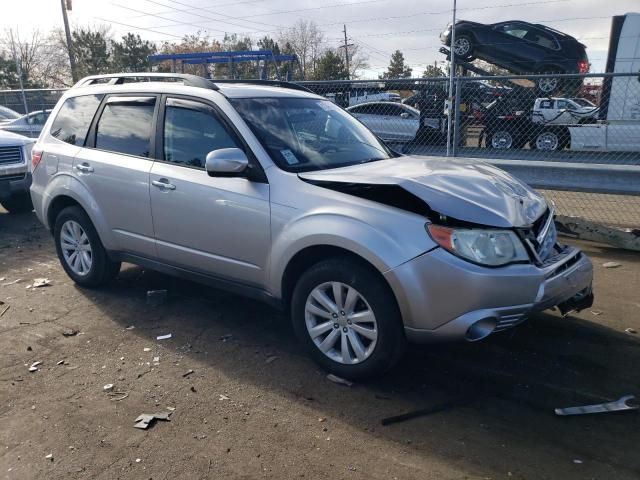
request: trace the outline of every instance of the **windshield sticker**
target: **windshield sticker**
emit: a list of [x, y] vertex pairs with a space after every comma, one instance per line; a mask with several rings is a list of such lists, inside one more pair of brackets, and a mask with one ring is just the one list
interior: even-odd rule
[[285, 149], [286, 150], [281, 150], [281, 154], [289, 165], [294, 165], [300, 163], [292, 151]]

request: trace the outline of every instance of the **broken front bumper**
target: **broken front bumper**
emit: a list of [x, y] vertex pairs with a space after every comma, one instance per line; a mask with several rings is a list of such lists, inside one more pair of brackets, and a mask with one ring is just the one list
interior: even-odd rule
[[514, 265], [498, 268], [489, 268], [471, 264], [439, 248], [418, 257], [384, 274], [395, 293], [402, 314], [408, 339], [417, 342], [464, 339], [471, 341], [479, 340], [493, 333], [511, 328], [525, 320], [531, 313], [557, 306], [563, 311], [585, 308], [591, 305], [593, 298], [591, 287], [593, 272], [591, 261], [575, 247], [565, 247], [563, 251], [542, 265]]

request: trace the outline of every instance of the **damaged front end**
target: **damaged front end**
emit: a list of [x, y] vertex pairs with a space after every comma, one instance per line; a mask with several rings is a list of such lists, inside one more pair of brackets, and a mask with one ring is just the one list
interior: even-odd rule
[[558, 307], [563, 315], [589, 307], [593, 303], [591, 262], [577, 248], [558, 244], [553, 209], [548, 207], [543, 197], [505, 172], [486, 164], [456, 159], [401, 157], [400, 158], [316, 172], [300, 173], [299, 177], [307, 183], [417, 214], [425, 218], [425, 233], [440, 247], [414, 259], [385, 274], [393, 290], [397, 292], [408, 338], [418, 341], [429, 341], [439, 338], [463, 338], [470, 341], [480, 340], [490, 334], [511, 328], [525, 320], [532, 312]]

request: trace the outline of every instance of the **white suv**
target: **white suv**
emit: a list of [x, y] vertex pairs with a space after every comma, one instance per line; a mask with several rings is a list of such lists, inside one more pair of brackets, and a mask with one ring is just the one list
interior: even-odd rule
[[189, 75], [164, 75], [174, 82], [128, 82], [134, 77], [159, 81], [163, 75], [137, 74], [86, 78], [60, 99], [34, 148], [32, 196], [37, 216], [54, 234], [58, 257], [69, 276], [80, 285], [95, 288], [116, 276], [123, 260], [258, 298], [290, 311], [295, 331], [315, 359], [326, 368], [347, 378], [366, 377], [389, 367], [399, 358], [406, 340], [464, 339], [475, 341], [523, 322], [533, 312], [558, 305], [563, 312], [592, 305], [592, 264], [578, 249], [558, 244], [552, 212], [540, 195], [504, 172], [489, 165], [454, 159], [401, 156], [390, 150], [361, 123], [328, 100], [292, 84], [216, 83]]

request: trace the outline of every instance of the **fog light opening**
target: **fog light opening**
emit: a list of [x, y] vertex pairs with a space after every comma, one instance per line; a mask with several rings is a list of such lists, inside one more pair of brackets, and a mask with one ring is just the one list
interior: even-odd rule
[[466, 333], [466, 340], [473, 342], [478, 341], [483, 339], [489, 335], [493, 332], [497, 325], [497, 319], [493, 318], [485, 318], [474, 323], [469, 327]]

